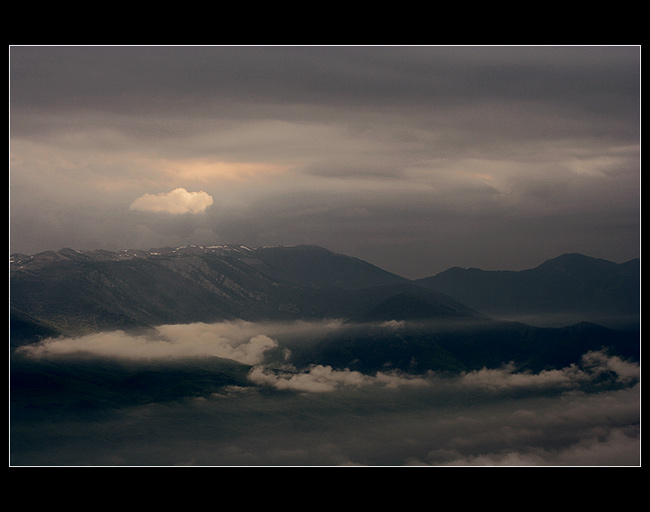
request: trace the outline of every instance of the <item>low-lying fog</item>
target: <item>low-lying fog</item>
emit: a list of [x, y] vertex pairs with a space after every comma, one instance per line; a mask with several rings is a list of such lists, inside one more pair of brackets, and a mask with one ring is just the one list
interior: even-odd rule
[[[510, 365], [451, 375], [401, 373], [388, 370], [369, 374], [317, 364], [300, 370], [292, 366], [292, 352], [346, 326], [340, 321], [319, 322], [269, 323], [234, 322], [159, 326], [153, 333], [134, 335], [118, 331], [73, 338], [54, 338], [17, 349], [12, 356], [12, 372], [29, 374], [29, 396], [23, 394], [21, 385], [12, 380], [11, 465], [386, 465], [640, 465], [640, 410], [639, 365], [599, 352], [586, 353], [581, 363], [550, 371], [519, 373]], [[124, 375], [119, 388], [136, 390], [154, 371], [161, 379], [154, 384], [155, 392], [143, 399], [110, 407], [93, 406], [114, 390], [109, 383], [116, 374]], [[227, 358], [232, 365], [218, 370], [228, 377], [219, 388], [205, 386], [207, 362]], [[184, 396], [176, 386], [183, 365], [202, 369]], [[77, 393], [84, 395], [85, 406], [66, 407], [66, 391], [78, 379]], [[85, 383], [78, 368], [92, 369], [93, 380]], [[400, 328], [396, 323], [385, 323], [384, 329]]]

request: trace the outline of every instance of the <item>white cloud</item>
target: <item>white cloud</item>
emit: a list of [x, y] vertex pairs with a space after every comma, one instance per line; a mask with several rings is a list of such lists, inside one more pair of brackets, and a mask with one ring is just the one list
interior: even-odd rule
[[485, 367], [479, 370], [465, 373], [461, 376], [461, 381], [464, 385], [493, 391], [506, 389], [521, 388], [533, 389], [548, 388], [571, 388], [581, 383], [595, 381], [604, 374], [611, 374], [617, 382], [625, 384], [632, 384], [639, 379], [639, 365], [627, 362], [616, 356], [610, 356], [602, 351], [595, 352], [591, 351], [582, 356], [580, 365], [572, 364], [561, 369], [545, 370], [538, 373], [525, 372], [521, 373], [515, 373], [515, 366], [511, 364], [498, 368], [490, 369]]
[[249, 374], [249, 379], [253, 382], [259, 385], [268, 385], [278, 389], [311, 392], [329, 392], [343, 386], [359, 386], [367, 383], [368, 377], [359, 372], [347, 370], [339, 371], [335, 371], [329, 366], [318, 365], [306, 372], [288, 375], [276, 374], [261, 367], [254, 367]]
[[23, 347], [18, 352], [32, 358], [50, 358], [70, 356], [84, 356], [137, 361], [154, 361], [190, 358], [221, 357], [252, 365], [261, 363], [266, 351], [277, 346], [277, 342], [264, 334], [255, 335], [243, 342], [217, 336], [196, 338], [182, 336], [165, 339], [155, 339], [144, 336], [135, 336], [119, 331], [94, 334], [80, 337], [48, 339], [40, 343]]
[[369, 375], [347, 369], [338, 370], [326, 365], [315, 365], [304, 371], [297, 373], [278, 373], [258, 365], [250, 371], [249, 378], [254, 384], [273, 387], [277, 389], [307, 392], [330, 392], [347, 387], [376, 386], [387, 388], [395, 388], [404, 386], [421, 387], [433, 386], [450, 390], [471, 389], [495, 392], [516, 389], [536, 390], [549, 389], [575, 389], [582, 383], [596, 382], [604, 373], [610, 373], [615, 381], [624, 384], [633, 384], [639, 379], [639, 365], [632, 363], [628, 363], [615, 356], [611, 357], [602, 352], [590, 352], [584, 356], [580, 365], [570, 365], [562, 369], [542, 371], [538, 373], [516, 373], [513, 364], [493, 369], [484, 368], [480, 370], [464, 373], [455, 379], [439, 376], [434, 372], [418, 375], [378, 372], [374, 375]]
[[[239, 320], [214, 323], [170, 324], [157, 326], [153, 335], [137, 335], [119, 331], [102, 332], [76, 337], [48, 338], [38, 343], [22, 347], [16, 352], [27, 357], [45, 359], [59, 357], [81, 356], [142, 361], [151, 361], [184, 358], [223, 357], [252, 365], [261, 364], [268, 352], [280, 346], [277, 339], [281, 339], [284, 345], [292, 340], [298, 340], [301, 344], [313, 339], [319, 339], [320, 335], [339, 328], [342, 323], [337, 320], [314, 322], [299, 321], [286, 323], [264, 322], [253, 322]], [[289, 349], [284, 347], [283, 354], [289, 353]]]
[[209, 206], [213, 204], [213, 198], [204, 191], [190, 192], [183, 188], [177, 188], [167, 193], [151, 194], [147, 193], [136, 199], [130, 206], [131, 210], [162, 212], [174, 214], [193, 213], [200, 213], [205, 211]]
[[376, 385], [392, 388], [404, 385], [419, 386], [428, 386], [429, 382], [424, 378], [378, 372], [375, 376], [367, 375], [347, 369], [339, 370], [334, 370], [331, 366], [315, 365], [308, 370], [300, 373], [290, 374], [276, 373], [261, 367], [254, 367], [249, 374], [249, 379], [256, 384], [270, 386], [277, 389], [307, 392], [329, 392], [346, 387], [356, 387]]

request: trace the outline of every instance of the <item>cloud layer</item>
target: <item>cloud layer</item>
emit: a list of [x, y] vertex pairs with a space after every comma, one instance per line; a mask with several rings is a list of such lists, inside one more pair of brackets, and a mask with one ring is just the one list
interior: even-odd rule
[[[73, 390], [81, 368], [94, 368], [93, 381], [81, 389], [84, 404], [96, 401], [112, 390], [97, 391], [101, 380], [126, 372], [128, 386], [160, 382], [160, 392], [145, 403], [103, 412], [102, 417], [88, 416], [86, 406], [61, 408], [72, 399], [68, 394], [58, 396], [56, 386], [45, 391], [35, 382], [39, 407], [12, 411], [12, 464], [63, 465], [337, 465], [507, 466], [640, 465], [640, 403], [639, 366], [601, 352], [586, 353], [579, 364], [540, 373], [520, 373], [509, 365], [464, 373], [451, 377], [430, 373], [411, 375], [386, 371], [368, 374], [316, 364], [299, 372], [290, 366], [290, 348], [316, 340], [342, 325], [335, 322], [272, 324], [245, 322], [221, 323], [159, 326], [154, 334], [137, 336], [116, 332], [73, 338], [50, 339], [20, 349], [17, 354], [31, 369], [60, 383], [68, 366]], [[194, 392], [206, 379], [205, 369], [223, 368], [198, 363], [214, 357], [230, 358], [252, 366], [239, 385], [228, 384], [204, 394]], [[203, 373], [186, 388], [191, 394], [176, 400], [165, 399], [166, 390], [183, 385], [200, 367]], [[188, 363], [188, 373], [179, 378], [183, 362]], [[49, 396], [56, 405], [51, 410], [44, 407]]]
[[177, 188], [167, 193], [152, 194], [146, 193], [132, 202], [129, 208], [133, 210], [170, 213], [170, 214], [201, 213], [213, 204], [213, 198], [208, 194], [202, 191], [194, 192], [189, 192], [183, 188]]
[[339, 389], [350, 387], [354, 388], [366, 386], [376, 386], [390, 388], [401, 386], [427, 386], [431, 383], [422, 377], [380, 372], [372, 376], [366, 375], [360, 372], [347, 369], [335, 370], [330, 366], [316, 365], [301, 373], [277, 373], [260, 366], [253, 368], [249, 374], [249, 380], [258, 385], [272, 387], [276, 389], [318, 393], [325, 392], [332, 392]]
[[336, 370], [326, 365], [317, 364], [298, 372], [291, 364], [291, 346], [309, 343], [309, 337], [317, 339], [342, 326], [339, 322], [260, 323], [236, 321], [211, 324], [203, 323], [159, 326], [154, 334], [134, 335], [119, 331], [98, 333], [74, 338], [51, 338], [18, 349], [16, 353], [38, 360], [80, 357], [154, 363], [158, 361], [167, 361], [216, 357], [230, 359], [253, 367], [248, 377], [252, 383], [277, 389], [310, 392], [332, 392], [340, 389], [373, 386], [392, 388], [403, 386], [419, 387], [436, 386], [442, 388], [454, 386], [490, 392], [509, 390], [574, 389], [586, 383], [596, 382], [603, 377], [625, 385], [633, 385], [639, 379], [639, 366], [601, 352], [591, 352], [584, 354], [580, 365], [573, 365], [560, 369], [522, 373], [512, 364], [463, 373], [455, 379], [443, 378], [431, 372], [419, 376], [387, 371], [369, 375], [347, 369]]
[[277, 346], [278, 342], [262, 334], [253, 336], [247, 341], [240, 342], [217, 335], [193, 338], [191, 328], [186, 330], [188, 337], [184, 335], [170, 338], [164, 336], [165, 329], [162, 327], [163, 338], [153, 338], [149, 336], [133, 336], [120, 331], [99, 333], [75, 338], [59, 338], [46, 340], [38, 344], [22, 347], [18, 352], [37, 359], [44, 359], [74, 357], [106, 358], [129, 361], [144, 362], [166, 361], [199, 358], [218, 357], [232, 359], [241, 363], [254, 365], [262, 362], [266, 351]]

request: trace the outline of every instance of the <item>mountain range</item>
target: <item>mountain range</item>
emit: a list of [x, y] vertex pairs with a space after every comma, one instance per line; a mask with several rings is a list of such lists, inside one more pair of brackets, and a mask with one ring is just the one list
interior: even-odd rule
[[[10, 261], [10, 310], [11, 344], [15, 347], [53, 336], [76, 336], [104, 330], [142, 331], [163, 324], [213, 323], [226, 320], [275, 321], [343, 319], [343, 327], [322, 337], [318, 342], [294, 349], [294, 363], [299, 367], [322, 364], [365, 371], [378, 371], [387, 367], [407, 371], [463, 371], [515, 361], [523, 368], [540, 370], [575, 363], [587, 351], [605, 348], [626, 358], [639, 359], [640, 270], [639, 259], [620, 264], [576, 254], [563, 255], [524, 272], [453, 268], [426, 279], [410, 280], [358, 259], [315, 246], [280, 246], [253, 248], [242, 246], [185, 246], [172, 248], [118, 251], [64, 249], [31, 255], [13, 254]], [[558, 315], [572, 322], [557, 326], [532, 325], [512, 318], [539, 317]], [[607, 321], [624, 319], [626, 329], [613, 330]]]
[[453, 267], [434, 276], [416, 280], [418, 285], [450, 295], [459, 301], [488, 315], [503, 318], [517, 318], [565, 325], [570, 322], [589, 321], [619, 328], [637, 327], [640, 317], [640, 259], [634, 259], [620, 264], [575, 253], [562, 255], [544, 262], [537, 267], [520, 271], [487, 271], [476, 268]]
[[58, 331], [68, 335], [108, 329], [128, 329], [173, 323], [210, 322], [233, 319], [254, 320], [278, 320], [340, 318], [352, 319], [362, 315], [397, 293], [405, 293], [428, 303], [445, 306], [440, 315], [462, 315], [475, 314], [471, 309], [446, 295], [424, 287], [358, 259], [313, 246], [267, 247], [253, 249], [242, 246], [185, 246], [176, 248], [111, 252], [102, 250], [84, 251], [65, 249], [40, 253], [32, 256], [16, 254], [11, 257], [11, 311], [15, 327], [24, 330], [23, 337], [31, 330]]

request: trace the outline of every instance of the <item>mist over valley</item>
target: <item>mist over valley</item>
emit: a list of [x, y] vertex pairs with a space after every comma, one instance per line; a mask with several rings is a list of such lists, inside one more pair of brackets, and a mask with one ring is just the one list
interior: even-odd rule
[[[12, 463], [19, 465], [411, 465], [634, 465], [638, 463], [638, 394], [640, 351], [638, 321], [631, 306], [638, 300], [638, 262], [616, 264], [579, 256], [584, 265], [605, 265], [612, 273], [593, 272], [591, 282], [580, 265], [557, 271], [551, 261], [539, 266], [552, 268], [542, 281], [548, 290], [563, 289], [581, 279], [584, 301], [560, 296], [555, 311], [525, 305], [527, 314], [545, 315], [562, 310], [578, 322], [556, 327], [533, 325], [489, 315], [454, 298], [452, 286], [437, 291], [429, 280], [411, 281], [363, 261], [314, 246], [249, 248], [240, 246], [197, 246], [137, 251], [61, 251], [11, 257], [11, 369]], [[628, 322], [619, 330], [592, 322], [594, 316], [620, 321], [623, 312]], [[514, 283], [510, 292], [502, 285], [494, 304], [521, 293], [525, 284]], [[620, 400], [621, 414], [599, 409], [601, 401]], [[500, 309], [501, 316], [521, 314], [521, 300], [516, 310]], [[587, 417], [572, 417], [575, 407], [589, 410]], [[531, 299], [543, 291], [530, 287]], [[364, 435], [363, 444], [350, 441]], [[464, 435], [450, 434], [458, 427]]]

